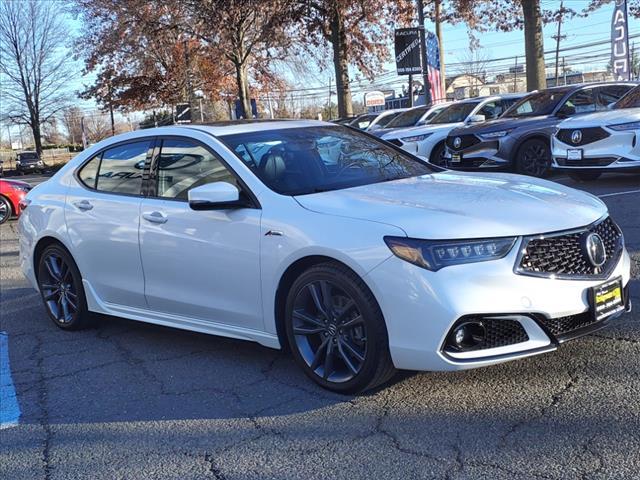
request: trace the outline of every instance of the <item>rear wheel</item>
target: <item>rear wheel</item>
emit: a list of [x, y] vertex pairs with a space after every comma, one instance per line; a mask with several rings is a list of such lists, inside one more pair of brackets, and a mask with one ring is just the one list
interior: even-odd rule
[[569, 171], [568, 176], [572, 179], [578, 182], [588, 182], [597, 180], [601, 176], [601, 172], [591, 172]]
[[347, 268], [337, 264], [325, 263], [313, 267], [304, 272], [293, 284], [288, 295], [286, 307], [286, 328], [288, 340], [295, 359], [309, 377], [324, 388], [343, 393], [354, 393], [373, 388], [389, 380], [395, 372], [388, 348], [388, 340], [384, 319], [377, 303], [371, 292], [358, 276]]
[[4, 197], [0, 196], [0, 225], [8, 221], [12, 214], [12, 209], [11, 205], [8, 200]]
[[548, 143], [540, 139], [527, 140], [520, 148], [516, 158], [516, 171], [521, 174], [536, 177], [543, 177], [547, 175], [550, 169], [551, 163], [551, 153]]
[[59, 245], [49, 245], [42, 253], [38, 261], [38, 284], [45, 307], [49, 316], [58, 327], [67, 330], [78, 330], [92, 326], [92, 318], [87, 308], [85, 295], [82, 283], [82, 279], [78, 269], [69, 253]]

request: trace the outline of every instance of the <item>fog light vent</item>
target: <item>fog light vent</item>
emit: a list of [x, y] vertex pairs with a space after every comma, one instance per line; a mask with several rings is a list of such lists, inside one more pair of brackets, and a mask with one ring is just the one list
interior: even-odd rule
[[503, 319], [492, 317], [470, 317], [457, 322], [454, 326], [447, 337], [444, 347], [445, 351], [456, 352], [462, 352], [500, 347], [528, 341], [529, 338], [524, 328], [518, 321], [510, 319]]

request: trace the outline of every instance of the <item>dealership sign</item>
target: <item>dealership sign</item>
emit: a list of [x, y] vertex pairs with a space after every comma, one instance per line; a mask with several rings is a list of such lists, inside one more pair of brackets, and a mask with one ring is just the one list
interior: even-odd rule
[[420, 34], [420, 28], [415, 28], [410, 28], [396, 29], [394, 33], [395, 43], [395, 53], [397, 73], [399, 75], [422, 74], [422, 58]]
[[379, 91], [372, 91], [364, 93], [364, 102], [366, 107], [370, 107], [385, 106], [385, 96], [383, 92]]
[[631, 79], [631, 72], [630, 57], [628, 37], [628, 28], [627, 5], [626, 0], [616, 0], [612, 20], [611, 40], [612, 44], [611, 59], [611, 65], [613, 74], [616, 80], [627, 80]]

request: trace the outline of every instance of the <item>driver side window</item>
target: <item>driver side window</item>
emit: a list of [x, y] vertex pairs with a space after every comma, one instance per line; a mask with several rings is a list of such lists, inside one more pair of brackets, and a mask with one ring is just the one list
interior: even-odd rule
[[195, 187], [215, 182], [227, 182], [239, 187], [235, 177], [222, 163], [218, 158], [205, 148], [197, 143], [187, 139], [164, 139], [162, 144], [156, 167], [157, 173], [157, 196], [160, 197], [187, 200], [189, 190]]

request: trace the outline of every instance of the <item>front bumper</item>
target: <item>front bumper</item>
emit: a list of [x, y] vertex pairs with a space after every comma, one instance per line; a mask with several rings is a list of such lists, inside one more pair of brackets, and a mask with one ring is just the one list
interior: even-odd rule
[[[478, 142], [470, 146], [458, 149], [452, 148], [448, 138], [444, 156], [446, 168], [457, 170], [488, 170], [509, 169], [513, 162], [501, 154], [501, 144], [499, 139], [491, 140], [483, 140], [476, 136]], [[454, 161], [454, 155], [458, 155], [461, 157], [459, 161]]]
[[[459, 370], [491, 365], [555, 350], [560, 343], [602, 327], [615, 317], [571, 331], [571, 335], [557, 336], [552, 333], [543, 319], [557, 319], [582, 315], [589, 311], [589, 289], [606, 280], [565, 280], [517, 275], [513, 270], [518, 251], [516, 247], [508, 256], [499, 260], [448, 267], [432, 273], [393, 256], [369, 273], [367, 280], [378, 300], [386, 321], [391, 355], [395, 366], [400, 369], [438, 371]], [[511, 345], [452, 356], [442, 350], [451, 328], [464, 316], [497, 316], [518, 318], [527, 333], [529, 340]], [[630, 259], [625, 249], [609, 278], [622, 277], [623, 285], [627, 286], [630, 276]]]
[[[557, 136], [552, 136], [552, 167], [557, 170], [572, 171], [578, 170], [603, 172], [612, 171], [626, 171], [633, 172], [640, 171], [640, 139], [639, 134], [633, 131], [624, 131], [620, 132], [608, 129], [609, 136], [600, 140], [580, 146], [569, 145], [559, 140]], [[568, 160], [568, 150], [582, 150], [582, 160]]]

